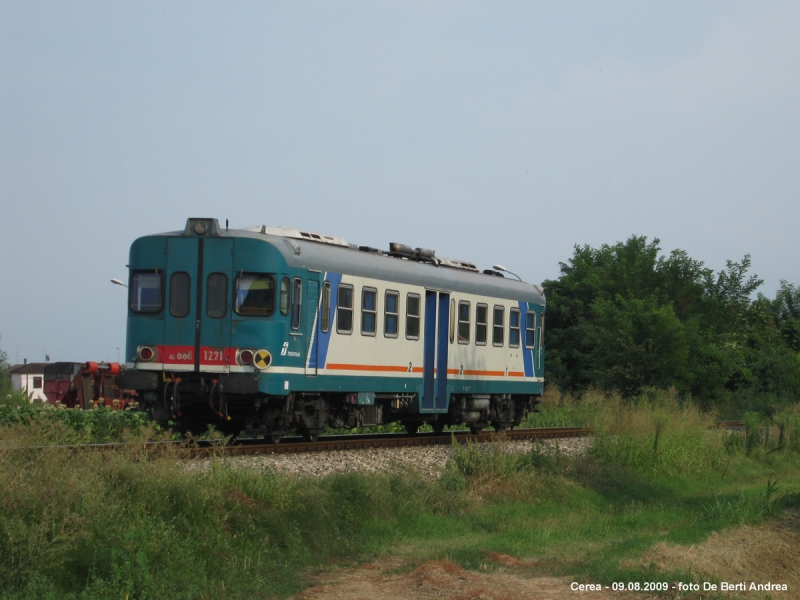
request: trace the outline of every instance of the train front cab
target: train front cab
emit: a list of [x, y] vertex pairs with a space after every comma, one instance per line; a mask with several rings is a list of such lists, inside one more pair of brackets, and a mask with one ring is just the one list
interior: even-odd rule
[[[276, 288], [290, 285], [285, 261], [273, 246], [251, 238], [228, 236], [221, 232], [216, 219], [190, 219], [182, 235], [149, 236], [135, 240], [130, 253], [129, 306], [126, 355], [128, 367], [125, 373], [125, 384], [141, 391], [145, 404], [157, 421], [179, 420], [187, 424], [219, 421], [241, 420], [248, 407], [229, 405], [230, 399], [254, 397], [259, 390], [259, 370], [253, 364], [270, 367], [276, 350], [264, 352], [263, 347], [268, 340], [283, 340], [289, 319], [288, 290], [276, 294]], [[293, 355], [305, 346], [301, 335], [291, 336]]]

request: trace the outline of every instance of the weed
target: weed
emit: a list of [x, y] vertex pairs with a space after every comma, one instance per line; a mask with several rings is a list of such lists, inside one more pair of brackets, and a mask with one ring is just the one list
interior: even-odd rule
[[778, 479], [773, 479], [774, 475], [770, 475], [764, 491], [753, 494], [746, 494], [740, 490], [732, 494], [716, 495], [712, 501], [704, 505], [698, 517], [715, 524], [720, 523], [728, 526], [732, 525], [753, 524], [757, 523], [768, 517], [776, 516], [778, 506], [783, 497], [783, 493], [779, 493]]
[[744, 420], [746, 431], [746, 440], [745, 445], [746, 453], [748, 456], [752, 454], [755, 449], [763, 444], [763, 438], [761, 428], [762, 415], [756, 412], [747, 412], [744, 416]]

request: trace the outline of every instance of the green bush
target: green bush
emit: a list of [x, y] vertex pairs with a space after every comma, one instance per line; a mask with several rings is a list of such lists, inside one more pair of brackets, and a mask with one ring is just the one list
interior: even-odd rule
[[[49, 444], [51, 436], [60, 437], [68, 443], [98, 443], [119, 442], [128, 434], [154, 427], [147, 414], [136, 410], [113, 410], [102, 405], [88, 410], [66, 408], [62, 406], [54, 407], [49, 404], [34, 404], [27, 403], [20, 405], [0, 405], [0, 428], [5, 427], [21, 426], [28, 431], [39, 431], [40, 435], [36, 436], [37, 444]], [[63, 429], [64, 433], [55, 434], [54, 429]]]

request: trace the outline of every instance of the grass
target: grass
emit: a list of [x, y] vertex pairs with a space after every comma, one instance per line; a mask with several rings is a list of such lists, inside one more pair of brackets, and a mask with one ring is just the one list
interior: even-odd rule
[[[434, 482], [414, 473], [346, 474], [315, 478], [233, 468], [222, 461], [212, 462], [208, 471], [190, 470], [173, 456], [148, 454], [143, 444], [123, 453], [77, 453], [57, 448], [42, 452], [23, 449], [42, 437], [41, 422], [15, 422], [0, 429], [0, 568], [3, 598], [246, 598], [285, 597], [302, 589], [305, 573], [397, 553], [414, 563], [445, 557], [471, 569], [498, 569], [494, 554], [536, 559], [527, 570], [532, 574], [564, 575], [596, 581], [695, 580], [693, 573], [660, 573], [635, 561], [655, 543], [697, 544], [716, 531], [744, 524], [755, 525], [800, 502], [798, 409], [787, 410], [770, 419], [750, 417], [745, 436], [707, 427], [714, 419], [680, 403], [669, 392], [649, 393], [632, 404], [590, 393], [579, 401], [552, 393], [533, 420], [542, 419], [544, 426], [594, 424], [598, 433], [592, 451], [581, 457], [571, 457], [537, 448], [528, 454], [508, 455], [496, 447], [457, 446], [441, 477]], [[67, 423], [53, 419], [46, 434], [54, 442], [72, 439], [75, 430]], [[142, 442], [157, 434], [148, 428], [132, 428], [119, 435]]]

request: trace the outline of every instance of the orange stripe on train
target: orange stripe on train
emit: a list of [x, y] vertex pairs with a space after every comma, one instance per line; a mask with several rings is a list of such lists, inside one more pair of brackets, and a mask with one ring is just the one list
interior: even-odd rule
[[468, 369], [464, 369], [464, 375], [468, 375], [491, 376], [504, 376], [506, 372], [502, 371], [476, 370]]
[[[388, 365], [343, 364], [341, 363], [328, 363], [324, 369], [335, 370], [364, 371], [377, 372], [408, 372], [408, 367], [404, 366]], [[502, 377], [507, 374], [503, 371], [483, 370], [463, 369], [463, 375], [484, 376]], [[514, 377], [525, 377], [524, 372], [520, 371], [509, 371], [507, 376]], [[447, 369], [448, 375], [460, 375], [459, 369]], [[412, 367], [412, 373], [423, 373], [423, 367]]]
[[343, 364], [333, 363], [328, 363], [325, 367], [326, 369], [335, 370], [371, 371], [384, 372], [408, 372], [408, 367], [402, 366], [380, 365]]

